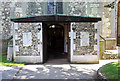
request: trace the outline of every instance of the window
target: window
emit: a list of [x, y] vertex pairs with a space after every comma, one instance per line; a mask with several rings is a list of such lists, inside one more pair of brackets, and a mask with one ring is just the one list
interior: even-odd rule
[[50, 14], [63, 14], [63, 2], [56, 2], [52, 1], [54, 2], [48, 2], [47, 5], [48, 10], [47, 13]]
[[54, 14], [54, 2], [49, 2], [47, 3], [48, 9], [48, 14]]
[[63, 3], [62, 2], [58, 2], [56, 3], [57, 7], [56, 5], [57, 9], [57, 13], [59, 14], [63, 14]]

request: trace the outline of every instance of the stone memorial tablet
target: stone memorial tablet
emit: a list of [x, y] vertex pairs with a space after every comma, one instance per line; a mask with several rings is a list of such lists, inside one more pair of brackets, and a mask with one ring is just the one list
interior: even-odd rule
[[26, 33], [23, 33], [23, 46], [31, 46], [32, 44], [32, 33], [30, 32]]
[[98, 46], [96, 45], [94, 45], [94, 50], [98, 50]]
[[15, 50], [18, 51], [19, 51], [19, 46], [15, 46]]
[[76, 32], [74, 32], [73, 35], [73, 39], [76, 39]]
[[87, 32], [81, 32], [81, 46], [88, 46], [89, 44], [89, 33]]
[[18, 23], [14, 23], [15, 30], [16, 29], [18, 29]]

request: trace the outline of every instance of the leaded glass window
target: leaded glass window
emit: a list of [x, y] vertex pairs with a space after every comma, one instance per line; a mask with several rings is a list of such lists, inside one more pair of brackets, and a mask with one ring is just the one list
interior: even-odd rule
[[63, 2], [48, 2], [47, 5], [48, 10], [47, 13], [50, 14], [63, 14]]
[[62, 2], [58, 2], [56, 3], [57, 7], [56, 5], [57, 9], [57, 13], [59, 14], [63, 14], [63, 3]]
[[47, 4], [48, 10], [48, 14], [54, 14], [54, 2], [48, 2]]

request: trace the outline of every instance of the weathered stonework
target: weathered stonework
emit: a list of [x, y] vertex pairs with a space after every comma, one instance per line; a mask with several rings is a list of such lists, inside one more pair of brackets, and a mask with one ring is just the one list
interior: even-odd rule
[[8, 2], [4, 3], [5, 2], [1, 3], [0, 10], [0, 24], [1, 30], [0, 30], [2, 33], [2, 39], [6, 40], [9, 39], [10, 35], [11, 37], [10, 27], [11, 29], [10, 15], [10, 4], [12, 3]]
[[[74, 23], [72, 27], [76, 28], [74, 30], [75, 33], [76, 31], [76, 39], [74, 39], [75, 48], [73, 54], [76, 55], [97, 55], [97, 50], [93, 49], [96, 48], [97, 44], [97, 37], [94, 35], [97, 35], [97, 29], [94, 28], [94, 24], [93, 26], [92, 23], [76, 23], [75, 25]], [[85, 40], [89, 39], [88, 40], [89, 45], [83, 46], [81, 45], [81, 41], [82, 41], [81, 38], [81, 32], [87, 32], [89, 34], [89, 38], [83, 39]], [[85, 41], [82, 42], [83, 44], [84, 42]]]
[[68, 6], [68, 14], [73, 15], [78, 15], [83, 16], [84, 15], [85, 17], [86, 13], [85, 12], [86, 8], [85, 7], [86, 3], [84, 2], [70, 2]]
[[26, 12], [28, 16], [35, 16], [40, 15], [45, 13], [43, 13], [44, 11], [42, 6], [44, 6], [42, 4], [44, 3], [39, 2], [35, 3], [37, 2], [28, 2], [28, 7], [26, 11]]
[[[15, 46], [17, 50], [15, 50], [16, 52], [16, 56], [40, 56], [40, 51], [38, 51], [38, 46], [41, 42], [40, 43], [40, 39], [38, 39], [38, 34], [40, 31], [39, 32], [36, 26], [39, 24], [35, 23], [18, 23], [18, 29], [15, 29]], [[24, 41], [23, 37], [23, 33], [28, 33], [31, 32], [32, 34], [32, 45], [30, 46], [24, 46], [23, 43], [23, 39]]]
[[[85, 16], [89, 16], [100, 17], [102, 16], [102, 3], [94, 2], [69, 2], [67, 7], [68, 13], [66, 14], [73, 15]], [[93, 13], [93, 11], [94, 11], [94, 12]]]
[[105, 6], [111, 3], [109, 2], [104, 2], [103, 4], [103, 11], [102, 22], [103, 20], [102, 27], [101, 31], [102, 29], [101, 34], [104, 38], [116, 38], [115, 34], [116, 35], [115, 19], [115, 8], [104, 7]]
[[0, 52], [5, 53], [7, 53], [8, 41], [12, 35], [11, 31], [11, 27], [10, 14], [10, 9], [11, 3], [9, 2], [0, 2], [0, 35], [1, 39], [0, 39], [2, 46], [1, 47], [2, 51]]
[[[42, 10], [41, 6], [42, 6], [40, 2], [39, 6], [38, 3], [36, 3], [38, 5], [35, 6], [31, 9], [31, 7], [27, 5], [30, 3], [26, 2], [0, 2], [0, 35], [2, 39], [3, 42], [1, 43], [3, 44], [2, 48], [2, 52], [6, 53], [7, 51], [9, 37], [10, 39], [12, 35], [13, 37], [13, 28], [12, 24], [10, 20], [10, 18], [17, 17], [30, 16], [34, 16], [29, 13], [33, 13], [35, 15], [39, 15], [43, 12], [40, 10]], [[36, 10], [33, 10], [34, 9]]]
[[[16, 27], [14, 23], [15, 31], [13, 32], [14, 34], [14, 60], [17, 62], [39, 63], [40, 61], [42, 64], [43, 58], [42, 54], [43, 55], [41, 47], [41, 39], [38, 38], [38, 33], [40, 32], [37, 28], [36, 26], [39, 24], [35, 23], [18, 23], [18, 27], [17, 25]], [[47, 12], [47, 9], [42, 7], [47, 6], [47, 3], [45, 6], [43, 3], [35, 2], [13, 2], [11, 6], [10, 4], [12, 3], [2, 3], [2, 5], [0, 7], [0, 22], [3, 29], [3, 36], [4, 38], [8, 38], [12, 35], [11, 30], [10, 32], [12, 25], [11, 27], [10, 17], [16, 17], [33, 16], [44, 15], [46, 14], [45, 11]], [[96, 61], [96, 57], [98, 61], [96, 46], [97, 48], [97, 41], [98, 41], [96, 37], [97, 29], [95, 29], [93, 25], [90, 24], [92, 23], [77, 23], [73, 25], [75, 28], [74, 32], [76, 32], [76, 39], [74, 39], [73, 44], [75, 45], [75, 49], [73, 51], [73, 56], [74, 56], [88, 55], [91, 57], [91, 56], [95, 55], [95, 59], [93, 56], [92, 59], [93, 61]], [[89, 3], [83, 2], [74, 2], [76, 3], [70, 2], [70, 3], [67, 7], [68, 7], [68, 13], [66, 14], [71, 15], [88, 16], [99, 16], [98, 12], [100, 12], [99, 9], [99, 4], [98, 6], [97, 13], [90, 13], [94, 11], [94, 5], [93, 8], [88, 5]], [[24, 41], [23, 36], [24, 33], [31, 33], [32, 35], [32, 44], [29, 45], [31, 46], [24, 46], [23, 41]], [[81, 36], [83, 33], [81, 32], [88, 32], [89, 34], [88, 38], [89, 42], [87, 46], [83, 46], [81, 43]], [[79, 56], [77, 60], [76, 57], [72, 57], [76, 59], [75, 60], [79, 62], [79, 58], [80, 60]], [[84, 58], [82, 57], [81, 56], [83, 63], [86, 62]], [[88, 61], [91, 60], [91, 59], [88, 59]], [[86, 7], [87, 4], [88, 6]], [[64, 15], [64, 12], [63, 13]]]

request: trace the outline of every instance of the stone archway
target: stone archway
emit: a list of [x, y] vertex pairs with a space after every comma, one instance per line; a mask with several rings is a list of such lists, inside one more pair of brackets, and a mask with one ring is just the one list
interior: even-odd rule
[[[43, 58], [44, 58], [44, 62], [49, 62], [50, 60], [56, 60], [60, 62], [62, 60], [64, 63], [63, 58], [65, 61], [65, 63], [68, 62], [68, 43], [65, 41], [69, 38], [67, 36], [68, 32], [66, 26], [65, 27], [64, 23], [46, 23], [43, 28], [43, 35], [44, 33], [43, 37], [44, 45], [43, 44], [44, 49]], [[54, 37], [53, 35], [55, 35], [55, 39]], [[57, 63], [55, 61], [53, 62]]]

